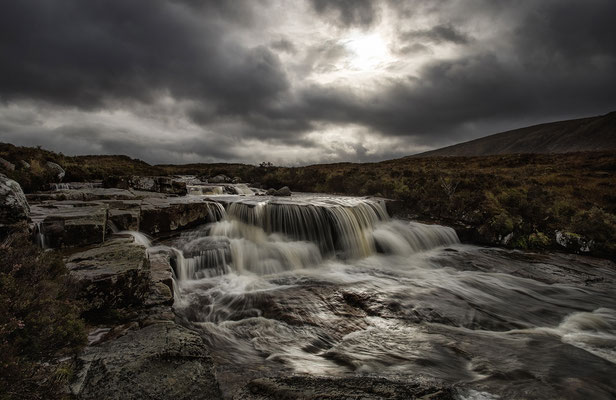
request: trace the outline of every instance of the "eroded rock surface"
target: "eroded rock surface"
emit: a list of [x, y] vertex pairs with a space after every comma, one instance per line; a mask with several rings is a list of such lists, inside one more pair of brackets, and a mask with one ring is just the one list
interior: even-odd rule
[[33, 219], [38, 225], [38, 229], [45, 238], [45, 242], [48, 247], [57, 248], [83, 246], [104, 242], [106, 235], [108, 206], [102, 203], [90, 202], [61, 201], [32, 206]]
[[263, 378], [253, 380], [238, 394], [233, 399], [238, 400], [301, 399], [303, 400], [334, 399], [346, 400], [351, 399], [374, 400], [395, 399], [406, 400], [419, 399], [442, 400], [452, 400], [456, 398], [452, 389], [411, 382], [400, 382], [379, 378], [364, 377], [342, 378], [332, 378], [308, 376], [293, 376], [289, 377]]
[[89, 250], [72, 255], [68, 260], [67, 265], [71, 276], [77, 283], [79, 289], [78, 296], [85, 301], [88, 310], [105, 310], [143, 304], [150, 288], [150, 272], [145, 247], [134, 242], [132, 237], [112, 239], [99, 246]]
[[193, 332], [170, 321], [153, 324], [131, 332], [117, 339], [86, 348], [79, 361], [81, 368], [77, 379], [71, 387], [72, 393], [80, 399], [170, 399], [176, 400], [187, 399], [217, 399], [221, 397], [214, 374], [212, 361], [201, 338]]
[[145, 199], [142, 204], [141, 211], [140, 231], [150, 234], [164, 233], [219, 220], [221, 216], [221, 209], [219, 204], [201, 199], [169, 198], [171, 199]]

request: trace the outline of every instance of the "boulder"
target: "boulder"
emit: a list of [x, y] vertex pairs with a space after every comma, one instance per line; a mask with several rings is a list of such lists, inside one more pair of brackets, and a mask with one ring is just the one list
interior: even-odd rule
[[225, 175], [221, 174], [207, 179], [208, 183], [229, 183], [233, 180], [232, 179]]
[[61, 166], [56, 163], [49, 161], [46, 164], [48, 168], [49, 169], [55, 174], [58, 180], [58, 181], [62, 181], [65, 175], [65, 171]]
[[60, 201], [32, 206], [33, 219], [38, 224], [40, 233], [48, 247], [55, 248], [61, 248], [83, 246], [104, 242], [107, 228], [107, 218], [108, 208], [106, 204], [91, 202], [65, 201]]
[[292, 193], [288, 186], [285, 186], [277, 190], [272, 188], [271, 188], [267, 190], [266, 195], [271, 196], [290, 196], [293, 194]]
[[24, 160], [20, 160], [20, 164], [22, 169], [27, 170], [29, 170], [31, 167], [31, 165], [27, 162]]
[[0, 157], [0, 167], [8, 171], [14, 171], [15, 169], [15, 165], [7, 160], [3, 158]]
[[170, 321], [153, 324], [140, 329], [131, 331], [118, 339], [87, 347], [77, 362], [80, 367], [70, 388], [73, 395], [78, 399], [172, 399], [176, 400], [189, 399], [217, 399], [222, 398], [215, 375], [213, 362], [207, 351], [207, 347], [199, 335]]
[[555, 231], [555, 240], [557, 244], [570, 251], [577, 253], [589, 253], [593, 248], [595, 244], [594, 241], [586, 239], [582, 236], [571, 232]]
[[74, 254], [67, 261], [67, 268], [77, 287], [77, 297], [83, 300], [88, 311], [97, 311], [142, 305], [149, 292], [150, 287], [149, 268], [145, 247], [136, 243], [132, 237], [126, 237], [113, 239], [99, 246], [86, 251]]
[[0, 228], [18, 223], [28, 221], [30, 214], [30, 208], [20, 185], [15, 181], [0, 173]]

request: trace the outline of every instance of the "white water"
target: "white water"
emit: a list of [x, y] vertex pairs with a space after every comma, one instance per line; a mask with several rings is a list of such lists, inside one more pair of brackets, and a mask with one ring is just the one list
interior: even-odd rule
[[[291, 200], [238, 198], [229, 203], [220, 221], [183, 234], [175, 240], [176, 313], [187, 325], [200, 331], [210, 348], [220, 371], [231, 382], [269, 375], [303, 373], [328, 376], [375, 375], [392, 379], [432, 381], [459, 386], [459, 399], [593, 398], [612, 399], [616, 393], [612, 384], [616, 381], [616, 272], [613, 267], [577, 265], [580, 261], [559, 256], [539, 256], [495, 249], [461, 245], [452, 228], [389, 219], [382, 202], [349, 198], [303, 198]], [[601, 277], [599, 286], [589, 286], [593, 273]]]

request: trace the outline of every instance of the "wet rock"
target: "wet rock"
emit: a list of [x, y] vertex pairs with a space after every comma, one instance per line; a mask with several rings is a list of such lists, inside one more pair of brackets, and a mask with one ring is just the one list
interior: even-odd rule
[[108, 205], [109, 209], [107, 225], [111, 232], [124, 231], [138, 231], [139, 229], [141, 210], [141, 200], [107, 200], [103, 202]]
[[97, 311], [114, 309], [143, 304], [150, 289], [150, 273], [145, 247], [134, 242], [134, 238], [130, 237], [113, 239], [95, 248], [72, 255], [67, 262], [67, 267], [78, 288], [78, 298], [83, 299], [88, 311]]
[[267, 190], [266, 195], [271, 196], [291, 196], [292, 194], [291, 190], [286, 186], [285, 186], [277, 190], [272, 188], [271, 188]]
[[74, 202], [66, 201], [62, 202], [43, 203], [32, 207], [33, 220], [38, 223], [40, 231], [44, 235], [47, 246], [54, 248], [85, 246], [104, 242], [107, 228], [107, 205], [93, 202]]
[[146, 306], [159, 305], [172, 305], [174, 300], [173, 293], [173, 276], [171, 263], [172, 251], [164, 248], [152, 248], [147, 251], [150, 269], [150, 293], [146, 301]]
[[331, 378], [308, 376], [293, 376], [289, 377], [269, 378], [254, 379], [233, 398], [237, 400], [295, 399], [309, 400], [314, 399], [360, 399], [364, 400], [391, 399], [409, 400], [414, 399], [451, 400], [455, 399], [455, 392], [450, 388], [407, 381], [394, 381], [382, 378], [364, 377], [340, 378]]
[[3, 158], [0, 157], [0, 167], [8, 171], [14, 171], [15, 169], [15, 165], [7, 160]]
[[140, 191], [163, 193], [183, 196], [187, 194], [186, 182], [174, 179], [170, 177], [162, 176], [125, 176], [121, 177], [108, 177], [103, 182], [103, 186], [109, 188], [132, 189]]
[[77, 377], [71, 386], [71, 393], [79, 399], [185, 399], [219, 399], [221, 395], [214, 373], [213, 363], [201, 338], [193, 332], [170, 322], [153, 324], [141, 329], [129, 332], [125, 335], [115, 340], [88, 347], [80, 357]]
[[210, 222], [215, 222], [221, 218], [220, 211], [220, 206], [214, 202], [204, 201], [200, 199], [191, 200], [187, 200], [183, 199], [145, 199], [141, 207], [141, 212], [140, 231], [149, 234], [153, 234], [169, 232]]
[[58, 181], [60, 181], [64, 178], [65, 174], [64, 170], [61, 166], [56, 163], [49, 161], [46, 164], [47, 168], [51, 170], [56, 176]]
[[30, 208], [20, 185], [15, 181], [0, 173], [0, 228], [17, 223], [27, 221], [30, 216]]

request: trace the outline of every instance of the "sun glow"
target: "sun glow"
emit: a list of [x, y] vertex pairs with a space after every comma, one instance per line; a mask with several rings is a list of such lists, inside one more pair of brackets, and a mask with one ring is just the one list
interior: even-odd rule
[[344, 41], [344, 46], [350, 51], [350, 67], [362, 71], [366, 71], [378, 69], [389, 61], [392, 57], [389, 53], [387, 44], [379, 34], [374, 33], [372, 34], [363, 34], [355, 35]]

